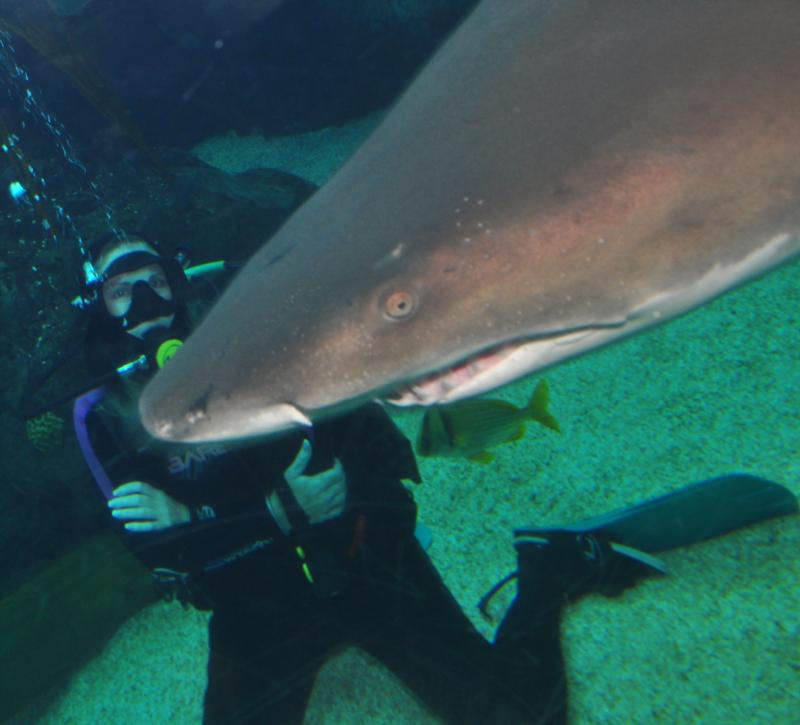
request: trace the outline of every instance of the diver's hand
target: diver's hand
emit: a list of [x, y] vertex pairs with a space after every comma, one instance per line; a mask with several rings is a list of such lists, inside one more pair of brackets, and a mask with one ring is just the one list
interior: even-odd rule
[[[316, 475], [302, 475], [312, 455], [311, 443], [305, 439], [296, 457], [284, 472], [285, 479], [300, 506], [308, 516], [311, 524], [320, 523], [340, 515], [344, 509], [347, 491], [345, 474], [341, 462], [337, 459], [331, 468]], [[287, 535], [292, 528], [280, 499], [274, 491], [266, 500], [267, 506], [283, 532]]]
[[141, 481], [131, 481], [114, 489], [113, 496], [107, 503], [113, 517], [126, 522], [123, 527], [130, 532], [149, 532], [163, 529], [189, 522], [191, 517], [188, 507], [173, 499], [161, 490]]

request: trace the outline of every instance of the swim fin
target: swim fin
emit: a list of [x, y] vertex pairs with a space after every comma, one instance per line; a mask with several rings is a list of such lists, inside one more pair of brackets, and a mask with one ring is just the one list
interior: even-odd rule
[[532, 612], [550, 607], [549, 602], [570, 601], [591, 591], [614, 597], [648, 575], [667, 573], [666, 565], [652, 555], [724, 535], [742, 527], [775, 517], [798, 513], [798, 500], [788, 489], [770, 481], [746, 474], [731, 474], [691, 485], [679, 490], [636, 505], [566, 526], [521, 528], [514, 531], [514, 543], [518, 556], [518, 569], [493, 587], [479, 602], [479, 610], [490, 619], [487, 607], [492, 597], [512, 579], [518, 579], [518, 596], [504, 623], [505, 631], [514, 619], [522, 621]]
[[602, 534], [613, 542], [649, 553], [663, 552], [721, 536], [740, 528], [772, 518], [798, 512], [798, 499], [782, 485], [747, 474], [731, 474], [700, 482], [645, 502], [566, 526], [548, 527], [526, 527], [515, 530], [515, 539], [544, 534], [550, 531]]

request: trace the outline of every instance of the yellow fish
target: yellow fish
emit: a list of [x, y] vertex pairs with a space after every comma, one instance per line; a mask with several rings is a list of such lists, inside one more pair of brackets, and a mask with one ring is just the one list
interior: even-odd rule
[[503, 443], [518, 440], [524, 436], [527, 422], [531, 419], [555, 431], [560, 432], [560, 425], [547, 409], [549, 401], [549, 387], [546, 381], [540, 381], [526, 407], [519, 408], [508, 402], [494, 399], [490, 400], [475, 399], [458, 402], [448, 406], [434, 407], [427, 410], [423, 419], [417, 443], [417, 451], [421, 456], [466, 457], [474, 462], [489, 463], [495, 458], [487, 449]]

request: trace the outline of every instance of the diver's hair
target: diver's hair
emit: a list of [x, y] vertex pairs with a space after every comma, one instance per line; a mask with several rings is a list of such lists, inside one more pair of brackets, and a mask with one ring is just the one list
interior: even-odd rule
[[152, 247], [159, 255], [166, 258], [169, 256], [161, 247], [159, 243], [136, 231], [126, 232], [121, 237], [112, 231], [107, 231], [94, 239], [90, 244], [88, 249], [90, 261], [94, 264], [106, 253], [119, 246], [135, 241], [140, 241], [145, 243]]
[[108, 231], [102, 234], [91, 241], [88, 248], [90, 258], [92, 262], [96, 262], [102, 254], [106, 247], [110, 247], [113, 243], [117, 242], [121, 243], [127, 239], [129, 235], [127, 233], [122, 237], [118, 236], [116, 232]]

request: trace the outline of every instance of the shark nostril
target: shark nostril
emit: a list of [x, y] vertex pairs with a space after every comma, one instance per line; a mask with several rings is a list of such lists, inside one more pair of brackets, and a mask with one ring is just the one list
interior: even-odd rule
[[203, 421], [209, 418], [207, 410], [209, 398], [212, 392], [213, 386], [210, 385], [200, 397], [196, 399], [194, 403], [189, 407], [184, 417], [184, 419], [189, 426], [194, 426]]
[[206, 414], [205, 409], [197, 407], [199, 408], [193, 408], [188, 411], [186, 415], [186, 420], [189, 425], [195, 425], [207, 417]]
[[165, 421], [157, 421], [154, 425], [148, 426], [157, 437], [162, 438], [169, 438], [170, 435], [173, 429], [172, 423]]

